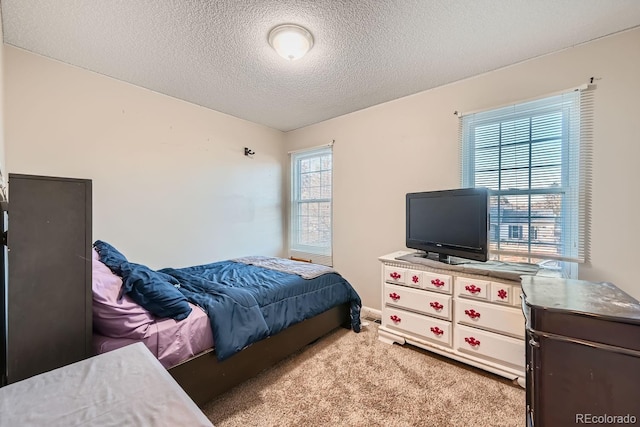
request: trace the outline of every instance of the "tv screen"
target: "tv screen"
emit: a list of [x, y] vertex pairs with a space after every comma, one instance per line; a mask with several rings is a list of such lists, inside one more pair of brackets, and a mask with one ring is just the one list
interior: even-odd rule
[[488, 257], [488, 238], [489, 220], [488, 207], [489, 199], [488, 190], [483, 188], [460, 189], [413, 193], [406, 194], [406, 247], [430, 253], [437, 254], [439, 261], [454, 263], [448, 256], [457, 257], [479, 261], [486, 261]]

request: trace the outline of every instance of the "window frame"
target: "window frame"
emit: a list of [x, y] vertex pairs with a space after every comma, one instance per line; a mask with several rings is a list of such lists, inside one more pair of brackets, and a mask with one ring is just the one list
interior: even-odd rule
[[[289, 253], [297, 258], [309, 259], [315, 262], [327, 265], [332, 265], [333, 222], [333, 152], [331, 145], [291, 153], [291, 183], [290, 204]], [[311, 245], [302, 243], [302, 233], [304, 228], [302, 210], [302, 206], [309, 206], [315, 204], [329, 203], [328, 226], [328, 240], [326, 245]], [[330, 171], [329, 183], [322, 183], [322, 176], [319, 191], [321, 192], [328, 186], [329, 196], [320, 194], [319, 197], [304, 198], [301, 193], [303, 187], [303, 174], [320, 173]], [[317, 158], [321, 160], [323, 156], [330, 156], [330, 165], [328, 169], [322, 169], [322, 164], [319, 170], [305, 172], [301, 171], [301, 162]], [[316, 216], [319, 220], [327, 216], [318, 214]]]
[[[512, 105], [470, 114], [460, 114], [461, 180], [463, 187], [476, 187], [476, 153], [475, 139], [475, 130], [481, 126], [498, 125], [501, 130], [502, 123], [526, 119], [531, 123], [533, 119], [547, 113], [554, 112], [562, 114], [561, 158], [560, 169], [561, 182], [555, 187], [532, 188], [531, 171], [535, 169], [531, 148], [535, 142], [531, 132], [527, 140], [514, 139], [513, 146], [520, 144], [529, 148], [526, 160], [529, 175], [528, 188], [512, 188], [502, 189], [502, 155], [503, 141], [502, 134], [497, 138], [497, 161], [498, 188], [489, 189], [497, 219], [491, 218], [491, 224], [496, 233], [490, 233], [491, 259], [507, 259], [520, 256], [526, 262], [554, 259], [562, 261], [568, 266], [568, 278], [577, 275], [577, 262], [586, 262], [588, 251], [587, 243], [588, 225], [586, 212], [589, 208], [590, 194], [590, 175], [592, 110], [593, 91], [586, 85], [578, 89]], [[537, 218], [531, 215], [532, 198], [555, 194], [563, 194], [560, 214], [556, 213], [548, 218], [560, 218], [562, 234], [558, 245], [558, 256], [531, 250], [533, 241], [535, 247], [542, 247], [545, 242], [540, 240], [540, 229], [545, 229], [531, 219], [546, 220], [546, 216]], [[506, 250], [500, 247], [511, 237], [511, 225], [501, 220], [502, 207], [501, 198], [509, 196], [527, 197], [528, 213], [525, 220], [530, 232], [520, 238], [527, 244], [527, 250]], [[486, 165], [490, 166], [496, 162], [496, 158], [488, 158]], [[499, 234], [504, 225], [509, 225], [504, 235]], [[536, 229], [536, 233], [531, 232], [532, 227]], [[586, 172], [576, 172], [584, 168]]]
[[510, 224], [509, 226], [508, 224], [509, 230], [509, 239], [518, 240], [522, 240], [524, 239], [523, 234], [523, 226], [521, 225], [516, 225]]

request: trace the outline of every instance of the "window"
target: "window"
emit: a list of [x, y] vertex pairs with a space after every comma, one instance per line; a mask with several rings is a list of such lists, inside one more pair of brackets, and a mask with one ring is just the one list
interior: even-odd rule
[[291, 154], [292, 165], [291, 169], [292, 173], [291, 181], [292, 185], [291, 206], [290, 248], [292, 256], [311, 260], [315, 263], [332, 265], [332, 150], [330, 146]]
[[[547, 98], [474, 114], [462, 115], [460, 122], [460, 138], [462, 157], [462, 183], [464, 187], [487, 187], [490, 191], [490, 225], [495, 231], [490, 238], [490, 258], [509, 261], [538, 262], [547, 259], [575, 262], [584, 262], [586, 258], [587, 211], [590, 198], [590, 185], [591, 131], [593, 90], [584, 88]], [[577, 271], [574, 265], [568, 275], [574, 277]]]
[[523, 238], [522, 233], [522, 226], [516, 225], [509, 225], [509, 238], [512, 239], [521, 239]]

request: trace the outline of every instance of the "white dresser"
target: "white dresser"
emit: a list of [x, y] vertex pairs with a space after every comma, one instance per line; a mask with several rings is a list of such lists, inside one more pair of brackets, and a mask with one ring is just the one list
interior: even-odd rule
[[452, 270], [445, 264], [440, 268], [398, 260], [397, 257], [411, 253], [411, 251], [399, 251], [378, 258], [382, 263], [382, 321], [379, 330], [379, 339], [386, 343], [411, 344], [486, 370], [511, 379], [516, 379], [523, 386], [525, 371], [525, 322], [521, 307], [519, 281], [511, 281]]

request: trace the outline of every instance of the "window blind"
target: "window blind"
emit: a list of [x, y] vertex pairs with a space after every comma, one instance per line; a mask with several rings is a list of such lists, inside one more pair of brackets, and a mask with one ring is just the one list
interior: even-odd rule
[[495, 259], [535, 262], [551, 259], [584, 263], [588, 259], [589, 241], [589, 213], [591, 194], [592, 136], [594, 90], [590, 86], [556, 95], [486, 111], [461, 115], [459, 125], [459, 136], [461, 147], [461, 179], [463, 187], [487, 187], [490, 191], [490, 254]]

